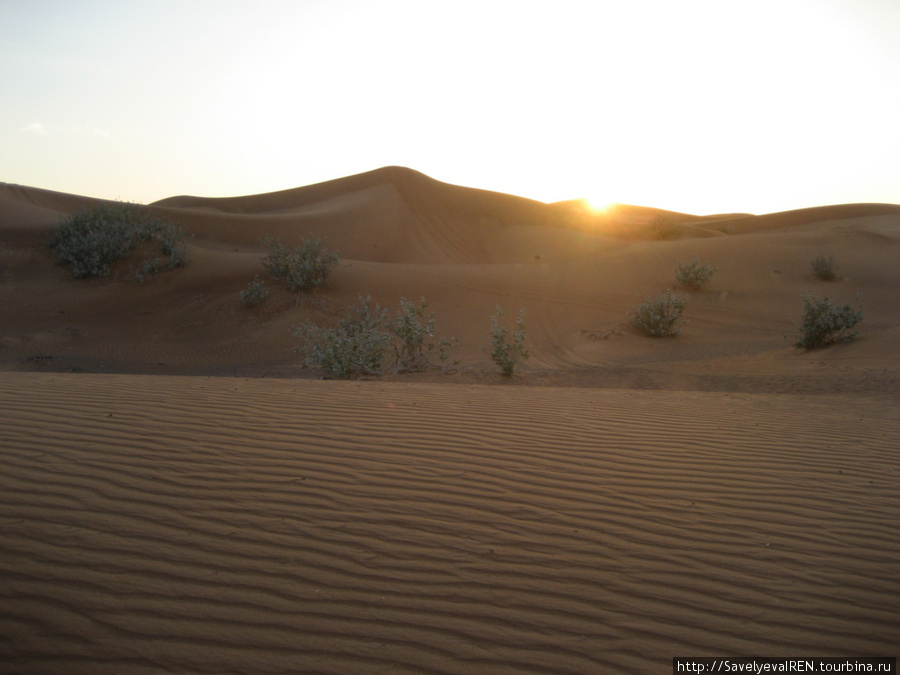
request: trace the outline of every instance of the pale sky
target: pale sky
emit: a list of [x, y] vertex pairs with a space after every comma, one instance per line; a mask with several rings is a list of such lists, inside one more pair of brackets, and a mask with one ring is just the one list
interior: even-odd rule
[[900, 0], [454, 0], [151, 0], [104, 1], [0, 0], [0, 181], [98, 197], [147, 203], [173, 195], [238, 196], [307, 185], [389, 165], [409, 166], [442, 181], [552, 201], [584, 197], [599, 203], [615, 201], [696, 213], [765, 212], [845, 202], [900, 202]]

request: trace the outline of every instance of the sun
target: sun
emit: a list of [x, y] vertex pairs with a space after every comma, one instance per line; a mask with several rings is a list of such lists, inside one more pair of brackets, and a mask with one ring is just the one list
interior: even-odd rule
[[600, 198], [595, 198], [591, 197], [584, 200], [587, 206], [591, 212], [599, 215], [607, 213], [613, 205], [613, 202]]

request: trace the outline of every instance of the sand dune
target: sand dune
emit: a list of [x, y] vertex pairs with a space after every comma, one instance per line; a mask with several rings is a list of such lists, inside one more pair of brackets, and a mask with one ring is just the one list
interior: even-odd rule
[[[675, 216], [682, 221], [681, 238], [657, 240], [650, 235], [659, 210], [625, 205], [597, 215], [578, 201], [550, 204], [442, 183], [409, 169], [391, 167], [295, 190], [226, 199], [173, 196], [148, 208], [192, 232], [186, 268], [137, 283], [127, 260], [116, 264], [109, 279], [74, 281], [55, 264], [45, 236], [63, 216], [100, 200], [0, 183], [0, 483], [0, 671], [16, 673], [296, 672], [521, 672], [525, 673], [668, 672], [673, 655], [892, 655], [900, 639], [898, 560], [900, 401], [900, 206], [844, 205], [765, 215]], [[401, 297], [429, 299], [441, 334], [458, 337], [456, 372], [385, 376], [373, 382], [325, 382], [301, 364], [289, 327], [306, 319], [332, 323], [361, 293], [394, 310]], [[274, 235], [291, 244], [308, 235], [325, 236], [342, 261], [315, 297], [302, 299], [274, 285], [264, 307], [246, 311], [238, 294], [261, 269], [260, 240]], [[686, 326], [674, 341], [638, 335], [627, 322], [640, 299], [674, 285], [674, 264], [696, 255], [720, 268], [707, 291], [687, 293]], [[858, 340], [809, 353], [794, 350], [801, 294], [808, 291], [846, 302], [858, 294], [866, 312]], [[485, 352], [490, 314], [499, 303], [511, 315], [524, 307], [532, 356], [511, 379], [500, 376]], [[820, 253], [834, 253], [842, 279], [827, 283], [813, 278], [809, 262]]]
[[[764, 216], [687, 219], [681, 240], [648, 240], [646, 224], [658, 210], [621, 207], [605, 217], [578, 210], [571, 204], [547, 205], [516, 197], [444, 184], [407, 169], [392, 167], [317, 185], [271, 194], [227, 199], [171, 198], [152, 207], [159, 215], [177, 221], [193, 233], [187, 269], [143, 284], [129, 283], [128, 262], [118, 264], [110, 281], [69, 282], [43, 243], [46, 229], [92, 200], [8, 184], [0, 189], [0, 255], [3, 305], [8, 309], [0, 344], [0, 359], [6, 368], [31, 368], [36, 356], [44, 368], [116, 372], [260, 374], [302, 375], [287, 327], [302, 320], [331, 321], [362, 293], [393, 310], [402, 297], [426, 297], [437, 314], [439, 332], [460, 338], [459, 353], [472, 376], [487, 376], [494, 371], [483, 350], [489, 316], [498, 302], [511, 312], [525, 308], [534, 357], [525, 367], [538, 380], [566, 384], [786, 391], [838, 388], [843, 391], [896, 390], [898, 325], [895, 291], [899, 284], [900, 206], [846, 205]], [[266, 236], [279, 236], [291, 244], [310, 234], [326, 237], [343, 259], [314, 307], [277, 288], [264, 309], [251, 313], [242, 309], [237, 294], [261, 270], [259, 242]], [[691, 294], [685, 315], [690, 321], [678, 341], [652, 341], [633, 333], [627, 321], [640, 299], [672, 285], [675, 262], [700, 255], [721, 269], [707, 292]], [[867, 314], [863, 338], [850, 346], [804, 355], [791, 350], [803, 292], [812, 291], [847, 302], [859, 293]], [[809, 261], [822, 252], [834, 252], [844, 279], [830, 284], [812, 278]], [[825, 373], [818, 365], [825, 361], [834, 371]]]

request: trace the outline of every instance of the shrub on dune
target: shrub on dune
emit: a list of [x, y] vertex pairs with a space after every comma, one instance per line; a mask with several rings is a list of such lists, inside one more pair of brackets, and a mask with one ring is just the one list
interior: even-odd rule
[[688, 262], [679, 261], [675, 268], [676, 279], [679, 285], [686, 289], [695, 290], [700, 290], [706, 285], [718, 270], [708, 262], [701, 263], [700, 258], [695, 258]]
[[449, 350], [456, 339], [443, 337], [438, 342], [434, 341], [436, 325], [434, 311], [426, 316], [425, 311], [428, 306], [424, 297], [417, 306], [405, 298], [401, 298], [401, 305], [395, 316], [388, 323], [388, 328], [394, 337], [393, 346], [395, 357], [394, 373], [420, 371], [431, 366], [430, 355], [436, 348], [444, 371], [449, 365]]
[[394, 317], [389, 317], [388, 312], [368, 297], [360, 296], [356, 305], [350, 307], [336, 328], [321, 327], [309, 321], [292, 329], [293, 334], [302, 339], [306, 366], [323, 368], [329, 376], [341, 379], [362, 376], [373, 376], [382, 373], [385, 352], [391, 346], [395, 356], [394, 373], [424, 370], [431, 366], [430, 354], [436, 349], [445, 372], [448, 366], [449, 351], [454, 339], [442, 338], [438, 341], [434, 341], [435, 327], [434, 313], [425, 314], [427, 303], [424, 298], [417, 305], [402, 297], [400, 308]]
[[826, 255], [822, 253], [810, 262], [814, 275], [818, 279], [826, 281], [833, 281], [839, 278], [839, 274], [835, 263], [833, 254]]
[[828, 297], [818, 297], [810, 294], [802, 295], [803, 307], [803, 314], [800, 326], [800, 336], [794, 344], [795, 348], [808, 350], [834, 343], [851, 341], [859, 332], [852, 329], [863, 319], [863, 312], [855, 310], [851, 304], [835, 305]]
[[530, 357], [529, 351], [525, 345], [526, 331], [524, 323], [524, 309], [520, 310], [520, 314], [516, 320], [516, 330], [510, 339], [509, 331], [503, 324], [503, 309], [498, 305], [490, 322], [490, 333], [491, 339], [490, 352], [492, 360], [501, 370], [504, 375], [511, 376], [519, 361]]
[[338, 264], [339, 258], [335, 252], [326, 249], [324, 239], [314, 238], [303, 239], [297, 247], [291, 248], [284, 245], [279, 238], [267, 238], [262, 242], [266, 252], [262, 257], [263, 266], [273, 278], [282, 282], [292, 291], [311, 291], [322, 285], [334, 267]]
[[650, 222], [650, 231], [652, 238], [659, 240], [666, 240], [677, 239], [683, 236], [684, 232], [684, 228], [681, 223], [680, 219], [673, 214], [667, 213], [660, 213]]
[[679, 320], [685, 304], [681, 297], [668, 290], [663, 293], [646, 298], [637, 308], [631, 320], [632, 325], [639, 330], [652, 337], [674, 337], [680, 333]]
[[268, 298], [268, 289], [263, 280], [256, 276], [253, 281], [248, 284], [248, 287], [240, 292], [240, 297], [241, 301], [245, 307], [250, 308], [260, 306]]
[[138, 205], [121, 203], [101, 205], [80, 211], [67, 217], [51, 234], [48, 244], [55, 251], [58, 264], [68, 266], [74, 278], [97, 277], [109, 276], [111, 263], [129, 256], [130, 252], [145, 242], [153, 240], [159, 243], [163, 258], [158, 257], [148, 261], [143, 266], [145, 273], [156, 273], [164, 263], [169, 269], [186, 264], [184, 245], [187, 236], [178, 225], [151, 218]]
[[309, 321], [290, 330], [302, 340], [306, 366], [323, 368], [330, 376], [340, 379], [363, 375], [376, 375], [380, 373], [385, 350], [390, 337], [384, 328], [388, 313], [377, 303], [373, 306], [370, 296], [360, 296], [358, 303], [352, 306], [336, 328], [321, 327]]

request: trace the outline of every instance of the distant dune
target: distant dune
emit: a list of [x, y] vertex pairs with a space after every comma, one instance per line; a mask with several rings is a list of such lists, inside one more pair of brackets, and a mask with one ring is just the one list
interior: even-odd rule
[[[6, 369], [33, 369], [33, 356], [45, 356], [41, 368], [124, 372], [313, 375], [300, 368], [288, 327], [306, 318], [328, 322], [362, 293], [393, 309], [401, 298], [427, 298], [444, 333], [460, 338], [459, 351], [471, 377], [492, 377], [493, 368], [483, 351], [488, 318], [498, 302], [510, 311], [526, 308], [533, 359], [523, 367], [523, 381], [609, 385], [791, 391], [803, 387], [815, 389], [826, 375], [831, 388], [870, 390], [873, 377], [894, 386], [898, 328], [896, 299], [900, 206], [871, 204], [829, 206], [757, 216], [731, 215], [699, 217], [622, 204], [599, 216], [575, 202], [547, 204], [513, 196], [446, 184], [406, 168], [390, 167], [314, 185], [273, 193], [223, 199], [177, 196], [149, 206], [155, 214], [183, 225], [192, 235], [187, 269], [141, 284], [129, 282], [128, 261], [118, 264], [111, 279], [71, 283], [44, 244], [46, 233], [60, 218], [98, 200], [8, 184], [0, 184], [0, 238], [5, 308], [0, 362]], [[309, 235], [323, 236], [343, 259], [313, 307], [275, 286], [272, 298], [262, 310], [246, 312], [237, 295], [261, 269], [260, 242], [268, 235], [292, 244]], [[685, 317], [691, 320], [678, 340], [657, 342], [633, 333], [627, 321], [641, 298], [673, 285], [675, 262], [699, 255], [720, 268], [708, 291], [692, 294]], [[847, 302], [859, 292], [867, 313], [863, 336], [856, 343], [806, 355], [791, 350], [802, 292], [830, 293]], [[825, 252], [834, 254], [844, 279], [831, 284], [813, 279], [809, 261]], [[664, 241], [653, 240], [652, 223], [662, 212], [681, 222], [680, 238]], [[841, 376], [811, 366], [824, 360], [842, 371]]]
[[[700, 217], [627, 204], [597, 215], [578, 200], [552, 204], [440, 182], [407, 168], [390, 167], [292, 190], [233, 198], [171, 197], [146, 207], [191, 232], [186, 267], [137, 282], [132, 258], [115, 264], [108, 279], [72, 280], [46, 246], [48, 231], [65, 216], [102, 200], [0, 182], [0, 483], [0, 671], [5, 673], [310, 672], [547, 673], [670, 672], [672, 656], [743, 654], [794, 656], [893, 655], [900, 632], [897, 528], [900, 524], [900, 205], [840, 204], [765, 215], [727, 214]], [[429, 300], [439, 335], [456, 336], [458, 369], [346, 382], [319, 381], [321, 372], [304, 368], [289, 327], [307, 319], [331, 325], [363, 293], [394, 312], [401, 297]], [[271, 235], [292, 244], [309, 235], [325, 237], [342, 261], [315, 296], [301, 298], [274, 283], [263, 307], [245, 310], [238, 295], [262, 269], [260, 242]], [[697, 256], [719, 268], [706, 291], [686, 292], [685, 327], [676, 339], [645, 338], [629, 325], [641, 299], [674, 286], [675, 263]], [[857, 340], [806, 353], [792, 349], [806, 291], [848, 302], [858, 295], [866, 313]], [[490, 316], [498, 303], [511, 315], [524, 308], [531, 358], [506, 379], [486, 354]], [[810, 262], [822, 253], [834, 255], [841, 277], [832, 283], [814, 279]], [[663, 214], [680, 225], [673, 238], [655, 239], [654, 223]]]

